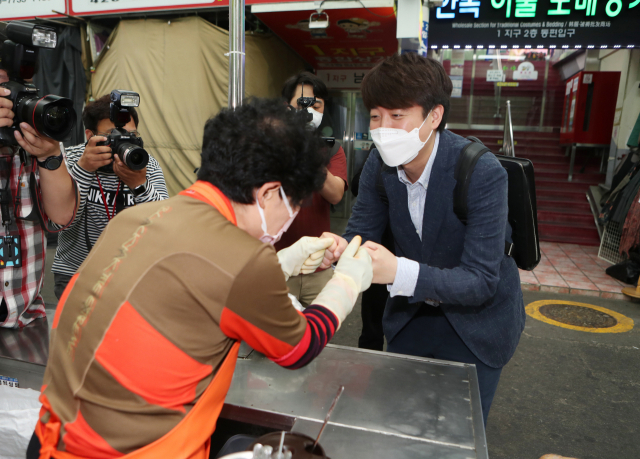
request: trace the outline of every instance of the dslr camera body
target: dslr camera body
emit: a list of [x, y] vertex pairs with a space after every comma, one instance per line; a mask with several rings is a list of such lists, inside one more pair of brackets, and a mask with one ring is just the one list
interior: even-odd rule
[[124, 126], [129, 123], [131, 119], [131, 115], [128, 108], [133, 107], [138, 107], [140, 102], [140, 98], [139, 94], [132, 91], [122, 90], [113, 90], [110, 95], [110, 120], [115, 125], [115, 129], [107, 136], [107, 140], [96, 144], [99, 146], [110, 146], [112, 151], [112, 155], [117, 155], [123, 163], [132, 170], [140, 170], [145, 168], [149, 161], [149, 155], [143, 147], [144, 145], [143, 139], [124, 129]]
[[[315, 104], [317, 100], [315, 96], [312, 97], [306, 96], [305, 97], [302, 91], [301, 97], [297, 98], [297, 103], [300, 109], [295, 109], [293, 106], [292, 108], [298, 112], [303, 114], [308, 123], [311, 123], [313, 119], [313, 116], [307, 109]], [[321, 137], [329, 147], [333, 148], [335, 144], [335, 137]], [[303, 92], [304, 90], [304, 84], [303, 86]]]
[[57, 44], [57, 35], [55, 29], [43, 26], [20, 22], [0, 23], [0, 68], [6, 71], [9, 78], [9, 82], [1, 83], [0, 86], [10, 90], [11, 94], [5, 97], [13, 102], [14, 122], [13, 126], [0, 128], [0, 146], [17, 145], [13, 131], [18, 130], [21, 122], [26, 122], [39, 133], [56, 140], [61, 141], [68, 140], [75, 125], [77, 117], [71, 100], [53, 95], [42, 97], [38, 96], [38, 91], [34, 85], [25, 81], [32, 79], [36, 70], [37, 56], [40, 48], [54, 49]]

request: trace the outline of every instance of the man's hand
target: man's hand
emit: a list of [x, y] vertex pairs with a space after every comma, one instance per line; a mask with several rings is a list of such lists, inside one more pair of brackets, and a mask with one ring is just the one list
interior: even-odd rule
[[18, 131], [14, 131], [15, 138], [20, 146], [31, 155], [41, 161], [48, 157], [60, 155], [60, 145], [58, 141], [49, 138], [45, 136], [38, 136], [36, 130], [26, 123], [22, 122], [20, 127], [22, 134]]
[[338, 261], [340, 257], [349, 244], [344, 238], [335, 234], [329, 232], [325, 232], [319, 237], [323, 239], [328, 238], [333, 239], [333, 243], [325, 252], [324, 258], [320, 266], [321, 269], [326, 269], [330, 267], [333, 263]]
[[4, 96], [0, 98], [0, 127], [8, 127], [13, 125], [14, 120], [14, 113], [12, 112], [13, 104], [9, 99], [3, 98], [10, 95], [11, 91], [4, 88], [0, 88], [0, 96]]
[[395, 280], [397, 268], [397, 260], [396, 256], [383, 246], [371, 241], [367, 241], [363, 246], [367, 251], [371, 257], [373, 264], [373, 283], [380, 284], [392, 284]]
[[145, 184], [146, 180], [146, 175], [147, 169], [146, 167], [140, 170], [135, 171], [131, 169], [124, 163], [120, 159], [117, 154], [113, 156], [114, 164], [113, 168], [115, 173], [121, 180], [124, 183], [128, 186], [130, 190], [134, 190], [138, 186]]
[[94, 172], [101, 167], [105, 166], [112, 163], [112, 155], [110, 146], [95, 146], [99, 142], [106, 141], [108, 138], [101, 136], [93, 136], [89, 139], [82, 156], [78, 162], [78, 165], [85, 170], [89, 172]]

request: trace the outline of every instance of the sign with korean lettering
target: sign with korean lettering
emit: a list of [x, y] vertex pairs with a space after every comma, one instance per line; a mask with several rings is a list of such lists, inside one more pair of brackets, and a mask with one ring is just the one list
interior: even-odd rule
[[489, 82], [501, 82], [505, 80], [505, 74], [503, 70], [487, 70], [486, 77], [486, 81]]
[[589, 47], [640, 46], [640, 35], [637, 31], [640, 23], [640, 0], [444, 0], [442, 6], [431, 13], [429, 45], [438, 47], [447, 46], [451, 48], [458, 46], [462, 49], [481, 45], [488, 48], [494, 46], [498, 48], [502, 45], [521, 47], [559, 47], [563, 45]]
[[63, 13], [67, 12], [65, 0], [0, 0], [0, 20], [4, 21], [20, 19], [32, 19], [37, 16], [40, 17], [51, 17], [62, 16], [53, 12], [53, 10]]
[[267, 13], [256, 13], [257, 17], [284, 41], [308, 63], [317, 70], [338, 69], [369, 69], [385, 57], [392, 55], [398, 50], [398, 41], [395, 36], [396, 20], [393, 7], [361, 8], [328, 10], [329, 20], [329, 27], [325, 29], [309, 29], [310, 10]]
[[317, 75], [326, 85], [330, 89], [359, 89], [363, 78], [366, 73], [367, 69], [336, 69], [334, 70], [318, 70]]

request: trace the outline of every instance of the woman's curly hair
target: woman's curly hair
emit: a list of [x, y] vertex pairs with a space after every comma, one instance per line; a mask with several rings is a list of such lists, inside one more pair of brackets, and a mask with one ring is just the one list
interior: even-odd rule
[[281, 100], [275, 99], [251, 98], [235, 109], [224, 109], [214, 117], [208, 120], [205, 126], [200, 168], [197, 175], [199, 180], [208, 181], [220, 189], [230, 200], [244, 204], [254, 203], [254, 190], [271, 181], [281, 182], [283, 189], [294, 205], [299, 205], [314, 192], [321, 189], [326, 178], [326, 167], [329, 161], [329, 150], [319, 134], [309, 128], [305, 117], [283, 105]]

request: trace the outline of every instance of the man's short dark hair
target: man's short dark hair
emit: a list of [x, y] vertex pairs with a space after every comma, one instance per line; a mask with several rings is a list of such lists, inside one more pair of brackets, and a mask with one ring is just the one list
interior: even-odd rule
[[378, 64], [364, 76], [361, 88], [364, 105], [369, 110], [378, 107], [389, 109], [401, 109], [419, 105], [423, 108], [424, 117], [438, 105], [443, 105], [444, 113], [437, 131], [443, 131], [446, 124], [450, 107], [450, 97], [452, 90], [452, 82], [441, 64], [436, 60], [420, 56], [415, 53], [407, 53], [400, 55], [393, 55]]
[[298, 206], [314, 192], [321, 189], [326, 178], [326, 167], [329, 161], [329, 151], [318, 133], [309, 129], [305, 117], [283, 105], [281, 100], [254, 98], [245, 101], [243, 105], [235, 109], [223, 109], [219, 114], [207, 121], [205, 126], [200, 168], [197, 175], [198, 179], [210, 182], [221, 190], [230, 200], [244, 204], [253, 204], [255, 189], [268, 182], [275, 181], [281, 182], [284, 192]]
[[303, 71], [294, 76], [290, 77], [285, 83], [282, 90], [282, 95], [286, 100], [288, 104], [293, 97], [298, 85], [309, 85], [313, 87], [314, 96], [322, 99], [326, 102], [328, 102], [329, 96], [328, 90], [326, 85], [320, 78], [313, 74], [305, 71]]
[[[97, 125], [101, 120], [110, 118], [110, 94], [107, 94], [94, 101], [87, 104], [83, 111], [82, 118], [85, 128], [90, 130], [94, 133], [97, 133]], [[139, 119], [136, 109], [133, 106], [128, 108], [128, 109], [137, 128]]]

